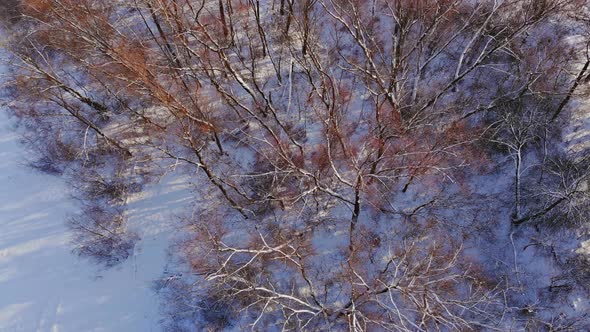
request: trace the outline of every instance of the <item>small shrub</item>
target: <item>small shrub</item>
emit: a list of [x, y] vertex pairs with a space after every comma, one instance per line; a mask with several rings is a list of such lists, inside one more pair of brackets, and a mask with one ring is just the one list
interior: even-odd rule
[[69, 221], [69, 226], [73, 230], [75, 242], [77, 242], [77, 246], [75, 250], [78, 254], [92, 259], [109, 267], [119, 264], [131, 255], [139, 238], [137, 234], [127, 231], [126, 227], [126, 219], [122, 212], [115, 209], [102, 207], [97, 205], [90, 205], [83, 209], [83, 212], [73, 217]]

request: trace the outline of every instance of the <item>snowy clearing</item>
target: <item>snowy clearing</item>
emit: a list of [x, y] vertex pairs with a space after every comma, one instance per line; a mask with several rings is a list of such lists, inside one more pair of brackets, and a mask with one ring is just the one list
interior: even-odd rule
[[154, 281], [161, 276], [166, 259], [166, 250], [172, 229], [166, 220], [176, 220], [173, 216], [175, 209], [187, 203], [188, 199], [183, 181], [171, 179], [146, 190], [129, 203], [130, 228], [142, 224], [142, 239], [136, 247], [134, 257], [111, 269], [103, 269], [88, 261], [77, 257], [71, 253], [72, 246], [65, 222], [68, 215], [76, 212], [77, 206], [69, 199], [67, 186], [59, 179], [36, 173], [25, 166], [25, 152], [4, 113], [0, 116], [0, 203], [0, 332], [32, 331], [71, 332], [86, 331], [158, 331], [159, 305], [152, 287]]

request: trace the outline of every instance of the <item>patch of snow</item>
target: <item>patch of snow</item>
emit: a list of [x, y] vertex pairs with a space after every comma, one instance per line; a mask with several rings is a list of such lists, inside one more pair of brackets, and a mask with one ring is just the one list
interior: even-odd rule
[[166, 261], [166, 251], [174, 229], [175, 211], [191, 202], [187, 189], [188, 182], [180, 178], [167, 177], [130, 200], [128, 214], [131, 229], [140, 232], [142, 239], [138, 244], [132, 257], [114, 268], [105, 270], [86, 260], [72, 254], [72, 243], [66, 224], [68, 215], [77, 212], [77, 207], [69, 197], [66, 185], [60, 179], [36, 173], [24, 166], [26, 154], [13, 131], [10, 120], [0, 111], [0, 332], [57, 331], [61, 332], [98, 331], [159, 331], [159, 302], [152, 285], [162, 275]]

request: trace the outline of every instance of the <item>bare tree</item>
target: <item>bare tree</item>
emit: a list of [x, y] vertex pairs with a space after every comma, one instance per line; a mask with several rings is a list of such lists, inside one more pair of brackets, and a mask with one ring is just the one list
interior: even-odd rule
[[[524, 173], [523, 157], [546, 126], [531, 100], [561, 112], [561, 105], [579, 79], [565, 73], [576, 47], [566, 43], [561, 19], [567, 15], [570, 1], [393, 1], [311, 0], [305, 1], [201, 0], [150, 0], [118, 1], [26, 0], [12, 50], [17, 62], [11, 84], [16, 98], [10, 107], [34, 136], [50, 140], [47, 146], [53, 159], [72, 159], [55, 172], [64, 172], [68, 169], [81, 196], [101, 205], [89, 204], [86, 214], [72, 220], [74, 227], [87, 230], [100, 255], [124, 257], [131, 248], [123, 236], [125, 229], [121, 198], [128, 194], [135, 168], [184, 164], [190, 168], [203, 201], [198, 218], [191, 218], [182, 250], [191, 267], [194, 283], [183, 302], [188, 317], [203, 318], [213, 329], [235, 324], [253, 329], [303, 329], [396, 330], [401, 331], [502, 329], [508, 304], [497, 300], [503, 282], [491, 279], [463, 250], [465, 234], [450, 227], [450, 220], [468, 223], [460, 212], [450, 207], [450, 193], [466, 202], [472, 193], [467, 179], [494, 162], [478, 146], [483, 134], [493, 132], [491, 140], [506, 147], [515, 164], [515, 224], [537, 216], [523, 205], [521, 178]], [[217, 304], [232, 311], [227, 315], [214, 315]]]

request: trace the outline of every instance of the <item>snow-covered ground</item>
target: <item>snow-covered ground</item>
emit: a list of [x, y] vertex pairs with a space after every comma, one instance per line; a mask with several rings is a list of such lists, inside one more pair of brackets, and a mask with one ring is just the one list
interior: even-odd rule
[[585, 101], [576, 101], [578, 107], [573, 111], [568, 128], [565, 130], [564, 137], [566, 143], [570, 151], [577, 154], [580, 154], [590, 149], [590, 104]]
[[182, 178], [166, 178], [131, 199], [129, 203], [130, 227], [141, 231], [142, 240], [138, 243], [133, 257], [112, 269], [104, 269], [71, 253], [72, 245], [65, 222], [68, 215], [77, 212], [76, 204], [68, 197], [67, 186], [60, 179], [33, 172], [24, 165], [26, 153], [24, 147], [18, 144], [18, 137], [13, 131], [10, 120], [0, 110], [0, 332], [32, 331], [71, 332], [92, 331], [159, 331], [159, 304], [157, 295], [153, 290], [154, 281], [162, 276], [165, 267], [168, 242], [173, 233], [174, 218], [173, 214], [190, 201], [185, 182]]

